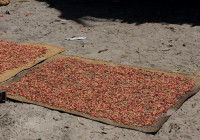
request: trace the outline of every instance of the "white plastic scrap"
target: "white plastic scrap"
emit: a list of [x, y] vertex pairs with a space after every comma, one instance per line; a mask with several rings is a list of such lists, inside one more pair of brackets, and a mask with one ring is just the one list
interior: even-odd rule
[[72, 41], [75, 40], [83, 40], [87, 38], [85, 37], [75, 37], [71, 38], [66, 39]]

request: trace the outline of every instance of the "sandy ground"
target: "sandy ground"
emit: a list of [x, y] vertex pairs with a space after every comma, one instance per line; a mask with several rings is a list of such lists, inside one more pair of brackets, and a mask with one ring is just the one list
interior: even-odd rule
[[[182, 72], [193, 74], [193, 69], [198, 69], [194, 74], [200, 75], [200, 10], [196, 3], [189, 3], [182, 1], [182, 3], [176, 4], [170, 2], [158, 3], [154, 1], [148, 2], [143, 1], [142, 3], [135, 2], [131, 4], [125, 2], [120, 5], [107, 3], [106, 1], [100, 1], [93, 3], [90, 1], [84, 2], [80, 0], [64, 2], [61, 0], [56, 2], [51, 0], [12, 0], [8, 6], [0, 7], [0, 15], [5, 16], [0, 18], [0, 32], [1, 40], [17, 42], [19, 43], [26, 41], [37, 43], [44, 43], [68, 48], [63, 54], [77, 55], [88, 58], [92, 58], [125, 64], [172, 71], [178, 69]], [[198, 93], [186, 101], [179, 110], [175, 112], [156, 134], [148, 134], [132, 130], [115, 127], [87, 119], [65, 113], [52, 110], [38, 106], [14, 101], [8, 101], [0, 105], [0, 140], [98, 140], [193, 140], [198, 140], [200, 136], [200, 91]], [[87, 37], [85, 40], [73, 41], [68, 41], [67, 38], [80, 36]], [[79, 123], [78, 118], [82, 121], [83, 125]]]

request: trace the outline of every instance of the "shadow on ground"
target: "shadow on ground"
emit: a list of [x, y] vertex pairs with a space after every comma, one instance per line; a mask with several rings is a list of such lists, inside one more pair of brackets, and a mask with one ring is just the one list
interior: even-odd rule
[[119, 3], [112, 3], [108, 0], [37, 0], [40, 1], [44, 1], [48, 3], [50, 7], [55, 8], [61, 12], [61, 18], [72, 20], [79, 22], [81, 22], [81, 18], [88, 16], [98, 18], [116, 20], [118, 19], [122, 21], [120, 22], [141, 24], [146, 22], [153, 23], [159, 23], [182, 24], [189, 24], [193, 26], [200, 25], [200, 3], [193, 0], [181, 0], [183, 1], [175, 0], [123, 0]]

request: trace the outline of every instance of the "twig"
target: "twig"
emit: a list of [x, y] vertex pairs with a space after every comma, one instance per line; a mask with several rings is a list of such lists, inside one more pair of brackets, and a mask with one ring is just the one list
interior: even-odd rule
[[96, 133], [107, 134], [106, 132], [101, 132], [93, 131], [90, 133]]
[[105, 52], [103, 51], [108, 51], [108, 49], [102, 49], [104, 50], [99, 50], [98, 53]]
[[7, 111], [5, 114], [0, 117], [0, 119], [1, 119], [7, 115], [8, 113]]
[[139, 57], [139, 61], [141, 61], [140, 56], [141, 55], [140, 52], [139, 47], [137, 51], [136, 49], [136, 53], [137, 53]]

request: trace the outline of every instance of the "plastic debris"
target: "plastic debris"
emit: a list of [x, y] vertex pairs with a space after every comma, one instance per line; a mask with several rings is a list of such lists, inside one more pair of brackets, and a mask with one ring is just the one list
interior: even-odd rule
[[193, 69], [192, 73], [194, 74], [197, 69]]
[[75, 40], [83, 40], [87, 38], [85, 37], [74, 37], [66, 39], [71, 41]]
[[180, 71], [181, 68], [179, 68], [175, 70], [172, 72], [176, 72]]
[[47, 59], [44, 57], [39, 57], [41, 58], [37, 58], [42, 61]]

